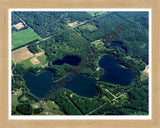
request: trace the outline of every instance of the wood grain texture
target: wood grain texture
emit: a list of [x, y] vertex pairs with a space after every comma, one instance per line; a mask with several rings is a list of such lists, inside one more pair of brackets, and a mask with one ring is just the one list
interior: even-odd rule
[[[98, 128], [96, 127], [105, 128], [160, 128], [160, 83], [160, 49], [159, 51], [160, 45], [160, 0], [102, 0], [87, 0], [89, 1], [83, 0], [0, 0], [0, 87], [0, 128], [45, 128], [55, 128], [53, 127], [60, 128]], [[152, 120], [73, 120], [34, 120], [8, 120], [8, 41], [8, 8], [151, 8], [152, 10], [152, 95]]]

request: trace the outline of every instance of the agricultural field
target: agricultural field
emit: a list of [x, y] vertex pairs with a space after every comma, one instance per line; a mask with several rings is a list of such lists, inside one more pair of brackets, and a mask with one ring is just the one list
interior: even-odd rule
[[45, 55], [41, 55], [43, 56], [38, 56], [37, 58], [40, 62], [43, 66], [44, 65], [48, 63], [46, 59], [47, 59], [47, 56]]
[[102, 15], [103, 14], [107, 12], [105, 11], [99, 11], [101, 12], [93, 11], [88, 11], [87, 13], [91, 15], [92, 16]]
[[29, 58], [35, 55], [32, 54], [34, 53], [32, 53], [25, 47], [20, 49], [19, 49], [13, 52], [12, 53], [12, 60], [13, 58], [16, 62], [20, 62]]
[[14, 47], [15, 48], [26, 44], [37, 39], [41, 40], [42, 39], [37, 33], [36, 34], [32, 28], [28, 28], [20, 31], [14, 31], [12, 34], [12, 44]]
[[43, 56], [44, 54], [44, 52], [38, 52], [40, 53], [36, 53], [35, 56], [36, 57]]
[[32, 58], [29, 58], [25, 60], [20, 62], [19, 64], [23, 64], [25, 70], [26, 69], [27, 69], [31, 67], [35, 68], [36, 67], [41, 67], [40, 63], [34, 65], [31, 61]]
[[[46, 61], [47, 56], [42, 54], [44, 54], [44, 52], [39, 52], [41, 53], [38, 53], [31, 57], [23, 61], [19, 62], [19, 64], [23, 64], [24, 68], [27, 69], [31, 67], [33, 68], [37, 67], [40, 68], [42, 64], [44, 66], [48, 64], [47, 59]], [[39, 54], [41, 56], [37, 56], [37, 57], [35, 56]]]
[[34, 57], [30, 59], [31, 63], [34, 65], [36, 65], [40, 63], [40, 61], [35, 57]]
[[78, 28], [83, 29], [85, 29], [89, 31], [93, 31], [97, 29], [97, 27], [93, 25], [88, 23], [88, 24], [83, 25]]
[[19, 29], [24, 28], [24, 26], [21, 22], [15, 25], [12, 26], [14, 27], [18, 30], [21, 30]]

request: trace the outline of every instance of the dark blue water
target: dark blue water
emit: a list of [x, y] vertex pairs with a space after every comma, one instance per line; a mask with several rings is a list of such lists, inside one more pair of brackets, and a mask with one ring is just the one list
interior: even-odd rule
[[122, 46], [122, 42], [117, 41], [113, 41], [110, 45], [110, 46], [115, 47], [121, 47]]
[[124, 68], [119, 65], [116, 61], [114, 57], [106, 55], [107, 56], [104, 56], [100, 59], [99, 64], [100, 67], [104, 68], [105, 72], [104, 73], [100, 78], [102, 81], [105, 81], [110, 83], [124, 85], [128, 85], [131, 81], [133, 76], [130, 70]]
[[81, 75], [78, 74], [72, 77], [71, 76], [69, 81], [62, 80], [58, 82], [53, 82], [52, 80], [53, 76], [52, 72], [48, 71], [46, 71], [36, 76], [35, 74], [31, 73], [31, 72], [24, 75], [23, 77], [25, 81], [27, 87], [29, 88], [30, 92], [39, 97], [43, 97], [47, 94], [48, 94], [51, 89], [54, 90], [50, 87], [55, 87], [56, 83], [58, 86], [58, 83], [62, 85], [66, 88], [71, 90], [75, 93], [81, 96], [88, 97], [92, 97], [96, 96], [98, 92], [97, 93], [96, 84], [96, 80], [93, 78], [91, 78]]
[[114, 41], [109, 45], [112, 47], [118, 48], [121, 52], [126, 53], [127, 53], [127, 49], [122, 45], [123, 43], [119, 41]]
[[[24, 75], [23, 77], [25, 81], [27, 87], [29, 88], [30, 92], [39, 97], [43, 97], [48, 94], [51, 89], [53, 90], [52, 87], [55, 87], [56, 84], [61, 84], [62, 86], [63, 87], [71, 90], [75, 93], [81, 96], [88, 97], [92, 97], [96, 96], [98, 92], [97, 93], [96, 85], [96, 81], [94, 78], [90, 78], [79, 74], [72, 76], [70, 80], [64, 81], [66, 80], [65, 78], [58, 82], [53, 82], [53, 80], [52, 80], [54, 76], [52, 72], [48, 71], [44, 71], [46, 72], [41, 73], [38, 75], [36, 75], [30, 72]], [[132, 78], [132, 73], [127, 69], [121, 67], [116, 61], [114, 57], [105, 55], [101, 58], [99, 62], [100, 67], [104, 68], [105, 72], [104, 73], [100, 78], [100, 80], [105, 81], [116, 84], [124, 85], [128, 85], [131, 82]]]
[[53, 65], [61, 65], [65, 63], [75, 66], [77, 66], [81, 61], [81, 59], [79, 57], [75, 56], [68, 56], [64, 57], [62, 60], [58, 60], [54, 62], [53, 61]]
[[27, 87], [29, 88], [30, 92], [39, 97], [41, 97], [45, 96], [46, 93], [47, 95], [49, 91], [51, 86], [53, 85], [52, 76], [53, 76], [52, 72], [47, 71], [45, 72], [44, 72], [38, 75], [36, 75], [30, 72], [24, 75], [23, 77], [25, 81]]

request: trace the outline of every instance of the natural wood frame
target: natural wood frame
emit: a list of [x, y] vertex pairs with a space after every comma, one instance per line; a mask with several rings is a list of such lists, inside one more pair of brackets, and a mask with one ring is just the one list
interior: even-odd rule
[[[160, 111], [160, 81], [159, 76], [160, 66], [157, 64], [160, 63], [160, 59], [158, 59], [160, 54], [160, 50], [157, 49], [160, 47], [158, 44], [160, 41], [160, 4], [160, 0], [121, 0], [117, 0], [113, 1], [109, 0], [104, 1], [100, 0], [101, 1], [96, 1], [91, 0], [87, 2], [86, 0], [47, 0], [8, 0], [0, 0], [0, 57], [0, 99], [1, 103], [0, 104], [0, 128], [24, 128], [31, 127], [29, 128], [42, 127], [48, 127], [46, 128], [55, 127], [67, 127], [65, 128], [73, 127], [80, 128], [84, 127], [91, 128], [97, 127], [108, 128], [106, 127], [119, 128], [129, 127], [132, 128], [160, 128], [160, 117], [159, 119]], [[9, 43], [8, 37], [9, 33], [8, 28], [8, 14], [9, 8], [151, 8], [152, 10], [152, 119], [150, 120], [73, 120], [17, 120], [9, 120], [8, 117], [8, 60], [8, 41]]]

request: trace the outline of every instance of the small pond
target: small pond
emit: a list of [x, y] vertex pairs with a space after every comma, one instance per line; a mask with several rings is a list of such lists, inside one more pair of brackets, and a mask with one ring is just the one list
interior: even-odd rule
[[55, 60], [57, 61], [53, 62], [53, 65], [61, 65], [65, 63], [75, 66], [80, 65], [78, 64], [82, 61], [81, 60], [79, 57], [75, 56], [66, 56], [61, 60]]
[[112, 47], [118, 48], [122, 53], [127, 53], [127, 49], [122, 45], [123, 43], [119, 41], [114, 41], [109, 45]]

